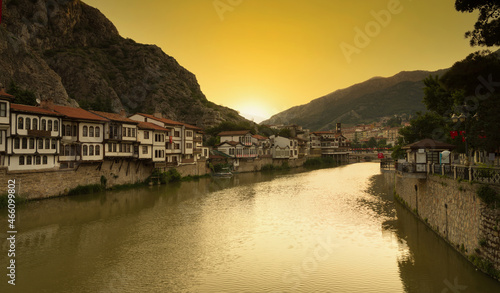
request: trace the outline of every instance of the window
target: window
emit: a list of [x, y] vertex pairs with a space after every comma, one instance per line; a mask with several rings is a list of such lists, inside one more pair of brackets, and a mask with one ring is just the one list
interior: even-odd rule
[[46, 131], [47, 129], [47, 124], [45, 119], [42, 119], [41, 122], [41, 130]]
[[89, 128], [89, 137], [94, 137], [94, 128], [95, 127], [91, 126]]
[[49, 140], [51, 141], [51, 148], [55, 150], [56, 148], [57, 141], [58, 140], [54, 139]]
[[88, 127], [87, 126], [83, 126], [83, 137], [87, 137], [88, 135]]
[[144, 131], [144, 139], [149, 139], [149, 131]]
[[33, 125], [32, 129], [34, 130], [38, 130], [38, 119], [34, 118], [33, 119]]
[[178, 143], [174, 144], [174, 149], [180, 149], [180, 144], [176, 144]]
[[20, 140], [19, 138], [15, 138], [14, 141], [14, 149], [19, 149], [20, 147]]
[[75, 125], [73, 125], [73, 129], [72, 136], [77, 136], [77, 126]]
[[95, 146], [91, 145], [89, 147], [89, 156], [94, 156], [94, 147]]
[[144, 154], [148, 154], [148, 147], [147, 146], [143, 146], [142, 149], [142, 153]]
[[100, 156], [100, 145], [97, 145], [95, 148], [95, 154], [96, 156]]
[[50, 139], [45, 139], [45, 149], [50, 149]]
[[229, 151], [229, 153], [230, 155], [234, 155], [234, 148], [230, 148]]
[[64, 148], [64, 155], [66, 156], [70, 156], [71, 147], [69, 145], [65, 145], [67, 146]]
[[38, 142], [38, 147], [39, 149], [43, 149], [44, 147], [44, 140], [43, 139], [39, 139]]
[[41, 165], [41, 156], [36, 156], [35, 159], [35, 164], [37, 165]]
[[71, 136], [71, 125], [66, 125], [65, 129], [66, 127], [66, 136]]
[[131, 131], [132, 129], [131, 128], [127, 128], [127, 136], [130, 137], [132, 136]]
[[136, 137], [136, 129], [132, 129], [132, 137]]
[[31, 129], [31, 120], [30, 118], [26, 118], [25, 121], [26, 128], [27, 130]]
[[84, 145], [83, 148], [83, 156], [87, 156], [88, 154], [88, 149], [87, 145]]
[[19, 119], [18, 117], [18, 129], [24, 129], [24, 120], [21, 116]]
[[7, 104], [2, 102], [1, 104], [0, 102], [0, 117], [6, 117], [7, 115], [6, 111], [7, 109]]
[[116, 152], [117, 150], [116, 144], [113, 144], [113, 152]]
[[112, 152], [112, 144], [110, 143], [108, 143], [108, 152]]
[[174, 131], [174, 136], [176, 137], [180, 137], [180, 132], [178, 131]]
[[[54, 120], [54, 129], [52, 130], [56, 131], [59, 131], [59, 124], [58, 120]], [[50, 122], [49, 123], [50, 125]]]
[[192, 149], [193, 148], [193, 144], [191, 143], [186, 143], [186, 148], [188, 149]]
[[26, 165], [32, 165], [32, 156], [27, 156], [26, 159]]
[[48, 120], [48, 125], [47, 129], [48, 131], [52, 131], [52, 120]]
[[96, 126], [98, 127], [95, 127], [95, 137], [100, 137], [100, 127]]
[[24, 165], [25, 164], [25, 160], [24, 156], [20, 156], [19, 159], [19, 165]]
[[128, 130], [124, 127], [122, 127], [122, 137], [126, 137], [127, 131]]
[[121, 144], [119, 144], [119, 151], [120, 153], [123, 152], [123, 145]]
[[186, 136], [188, 137], [192, 137], [193, 136], [193, 132], [191, 131], [186, 131]]
[[34, 138], [30, 138], [29, 141], [29, 149], [34, 149], [35, 147], [35, 142]]
[[47, 156], [43, 156], [43, 163], [44, 165], [48, 164], [48, 160]]

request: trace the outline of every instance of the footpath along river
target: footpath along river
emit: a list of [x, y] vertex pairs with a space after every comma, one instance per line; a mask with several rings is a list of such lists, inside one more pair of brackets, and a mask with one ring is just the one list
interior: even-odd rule
[[447, 244], [393, 199], [392, 188], [386, 184], [376, 163], [360, 163], [340, 167], [303, 172], [296, 170], [280, 173], [259, 173], [239, 174], [229, 179], [204, 178], [198, 181], [37, 201], [17, 207], [16, 286], [8, 285], [7, 212], [3, 208], [0, 220], [5, 231], [0, 231], [2, 248], [0, 263], [4, 271], [1, 279], [0, 292], [121, 292], [364, 292], [500, 292], [500, 284], [478, 271]]

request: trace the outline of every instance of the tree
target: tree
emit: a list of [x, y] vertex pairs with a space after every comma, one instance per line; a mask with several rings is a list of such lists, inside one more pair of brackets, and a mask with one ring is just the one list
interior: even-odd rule
[[471, 13], [478, 9], [479, 15], [473, 30], [465, 33], [465, 37], [470, 39], [470, 46], [496, 46], [500, 45], [500, 1], [496, 0], [456, 0], [455, 7], [457, 11]]
[[373, 148], [377, 146], [377, 143], [374, 137], [372, 137], [368, 140], [367, 145], [369, 148]]
[[30, 91], [26, 89], [21, 89], [18, 85], [13, 82], [11, 82], [9, 86], [9, 88], [8, 93], [14, 96], [14, 102], [20, 104], [35, 106], [38, 104], [36, 100], [36, 96], [35, 93]]
[[435, 112], [442, 115], [450, 111], [451, 107], [454, 103], [452, 95], [445, 89], [443, 85], [440, 81], [438, 76], [432, 76], [432, 75], [423, 80], [425, 86], [424, 90], [424, 94], [423, 103], [426, 105], [427, 109]]

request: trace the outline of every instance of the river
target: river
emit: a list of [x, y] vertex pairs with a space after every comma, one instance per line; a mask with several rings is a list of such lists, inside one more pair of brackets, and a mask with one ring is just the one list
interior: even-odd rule
[[[229, 179], [204, 178], [196, 181], [87, 195], [57, 198], [28, 203], [17, 208], [16, 286], [8, 285], [5, 268], [8, 264], [6, 234], [1, 234], [2, 252], [0, 263], [4, 268], [0, 292], [275, 292], [500, 292], [500, 284], [477, 270], [440, 238], [393, 199], [392, 188], [386, 184], [376, 163], [359, 163], [340, 167], [322, 170], [239, 174]], [[7, 211], [0, 215], [1, 226], [7, 227]]]

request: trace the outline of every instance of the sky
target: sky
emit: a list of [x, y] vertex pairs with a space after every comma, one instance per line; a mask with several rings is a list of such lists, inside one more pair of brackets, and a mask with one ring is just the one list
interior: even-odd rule
[[450, 67], [457, 61], [464, 59], [468, 54], [484, 48], [471, 47], [463, 33], [472, 29], [478, 14], [458, 13], [454, 8], [454, 0], [207, 0], [82, 0], [88, 4], [97, 8], [113, 22], [122, 36], [140, 43], [157, 45], [167, 54], [173, 57], [184, 67], [195, 74], [203, 92], [209, 101], [238, 110], [240, 114], [257, 122], [294, 106], [301, 105], [339, 89], [345, 88], [376, 76], [389, 77], [401, 71], [418, 70], [436, 70]]

